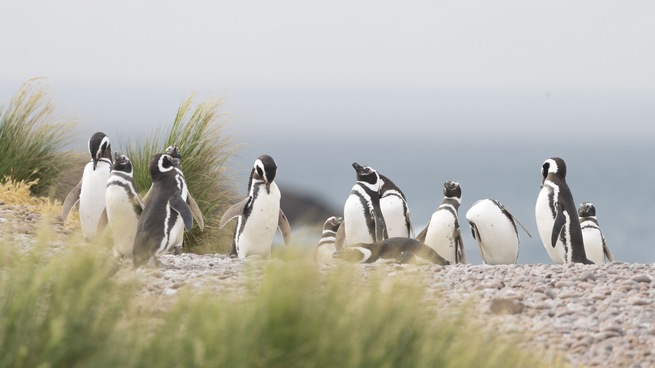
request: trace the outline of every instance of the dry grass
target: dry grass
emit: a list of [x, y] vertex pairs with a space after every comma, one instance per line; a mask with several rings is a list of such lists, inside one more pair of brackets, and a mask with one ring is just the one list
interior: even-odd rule
[[[62, 213], [62, 203], [58, 200], [45, 197], [40, 197], [33, 195], [32, 188], [38, 184], [39, 178], [28, 182], [15, 180], [7, 176], [0, 183], [0, 201], [4, 201], [6, 206], [36, 206], [35, 212], [46, 216], [52, 218], [56, 215]], [[69, 217], [70, 221], [67, 222], [67, 226], [73, 226], [79, 222], [79, 215], [74, 207], [72, 216]]]
[[31, 79], [25, 82], [7, 106], [0, 107], [0, 158], [0, 179], [8, 176], [19, 181], [30, 181], [39, 180], [30, 188], [33, 193], [42, 195], [47, 194], [48, 189], [58, 183], [61, 172], [73, 163], [73, 152], [63, 149], [73, 139], [73, 128], [77, 123], [76, 119], [69, 118], [55, 114], [56, 104], [47, 95], [47, 88], [42, 84], [40, 79]]

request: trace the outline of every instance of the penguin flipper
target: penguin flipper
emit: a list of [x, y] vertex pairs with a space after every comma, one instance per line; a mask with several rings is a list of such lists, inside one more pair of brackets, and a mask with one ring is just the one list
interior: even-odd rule
[[175, 211], [179, 213], [179, 214], [183, 220], [185, 227], [187, 231], [191, 231], [193, 224], [193, 218], [191, 210], [187, 204], [182, 198], [179, 194], [178, 194], [169, 199], [169, 204]]
[[410, 224], [409, 225], [410, 235], [411, 238], [415, 238], [415, 234], [409, 210], [406, 213], [406, 223]]
[[561, 232], [566, 224], [566, 218], [559, 202], [557, 208], [557, 213], [554, 224], [551, 236], [551, 244], [554, 249]]
[[377, 212], [379, 211], [372, 211], [371, 214], [375, 222], [375, 242], [384, 240], [389, 237], [388, 236], [386, 230], [386, 226], [383, 217]]
[[81, 191], [82, 180], [81, 179], [77, 186], [73, 188], [66, 198], [63, 204], [62, 212], [62, 216], [64, 220], [66, 220], [71, 210], [79, 200]]
[[459, 256], [459, 263], [466, 264], [466, 258], [463, 240], [460, 229], [458, 227], [457, 232], [457, 242], [459, 247], [457, 251], [457, 252]]
[[290, 240], [291, 234], [290, 226], [287, 218], [281, 209], [279, 211], [278, 226], [282, 235], [285, 246], [289, 244]]
[[525, 227], [518, 219], [515, 215], [514, 215], [508, 210], [503, 206], [504, 211], [506, 211], [523, 229], [530, 238], [531, 238], [531, 235]]
[[416, 236], [416, 240], [421, 241], [419, 242], [425, 243], [425, 241], [427, 233], [430, 223], [431, 220], [430, 220], [424, 229]]
[[243, 200], [237, 203], [232, 206], [225, 212], [220, 221], [219, 225], [219, 229], [224, 227], [227, 222], [238, 216], [243, 215], [245, 208], [250, 204], [252, 197], [249, 196]]
[[470, 223], [473, 236], [476, 241], [481, 257], [485, 265], [486, 264], [487, 264], [480, 236], [476, 225], [472, 223]]
[[144, 197], [142, 199], [143, 204], [147, 203], [147, 199], [148, 200], [150, 195], [152, 191], [152, 184], [150, 188]]
[[107, 211], [106, 207], [105, 207], [102, 212], [98, 221], [97, 228], [97, 234], [101, 234], [106, 228], [108, 224], [108, 220]]
[[345, 220], [344, 220], [339, 227], [335, 236], [335, 248], [337, 252], [339, 252], [344, 248], [344, 244], [346, 239], [345, 228]]
[[603, 236], [603, 247], [604, 253], [609, 262], [613, 262], [615, 261], [614, 257], [605, 240]]
[[189, 192], [187, 192], [187, 200], [186, 202], [189, 206], [193, 215], [193, 216], [198, 224], [201, 231], [204, 231], [204, 222], [202, 214], [197, 204]]

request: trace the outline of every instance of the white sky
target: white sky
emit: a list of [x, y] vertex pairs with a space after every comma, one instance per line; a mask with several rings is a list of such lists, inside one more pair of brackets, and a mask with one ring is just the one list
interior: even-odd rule
[[55, 79], [110, 80], [172, 80], [211, 81], [215, 83], [270, 82], [295, 82], [416, 83], [445, 86], [535, 86], [546, 90], [564, 87], [603, 89], [653, 90], [655, 79], [655, 1], [637, 1], [322, 1], [19, 1], [3, 1], [0, 28], [0, 79], [23, 80], [36, 76], [47, 76]]

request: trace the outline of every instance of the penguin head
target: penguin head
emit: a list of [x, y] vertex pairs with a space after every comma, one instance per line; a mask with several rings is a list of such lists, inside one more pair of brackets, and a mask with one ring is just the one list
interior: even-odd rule
[[253, 169], [251, 176], [255, 179], [264, 181], [268, 185], [273, 182], [276, 176], [277, 169], [277, 165], [271, 156], [267, 155], [260, 155], [254, 164]]
[[97, 132], [89, 139], [88, 144], [88, 149], [93, 161], [93, 170], [95, 170], [97, 166], [97, 162], [103, 157], [108, 158], [113, 162], [111, 152], [111, 148], [109, 138], [105, 134], [101, 132]]
[[444, 188], [443, 192], [445, 197], [450, 198], [460, 199], [461, 200], [462, 193], [461, 188], [458, 182], [452, 181], [448, 181], [444, 183]]
[[367, 166], [363, 167], [356, 163], [353, 163], [352, 166], [356, 170], [357, 174], [357, 181], [366, 183], [376, 187], [375, 190], [380, 191], [380, 177], [376, 170], [371, 167]]
[[175, 159], [168, 154], [158, 153], [153, 156], [150, 161], [149, 166], [149, 170], [153, 183], [159, 179], [165, 175], [165, 174], [174, 170], [175, 166], [179, 166], [179, 160]]
[[334, 231], [336, 232], [343, 221], [342, 217], [333, 216], [329, 218], [328, 218], [325, 223], [323, 229], [325, 231]]
[[181, 163], [182, 157], [180, 152], [175, 143], [174, 145], [170, 146], [166, 149], [164, 153], [165, 153], [171, 156], [171, 157], [180, 161], [180, 165], [178, 166], [181, 166]]
[[115, 152], [114, 157], [114, 161], [112, 167], [112, 171], [118, 171], [126, 173], [130, 175], [132, 175], [133, 171], [132, 165], [130, 160], [124, 155], [120, 154], [117, 152]]
[[595, 208], [593, 204], [589, 202], [583, 202], [579, 207], [578, 213], [579, 217], [594, 217], [596, 216], [596, 212]]
[[558, 176], [564, 181], [566, 174], [566, 166], [564, 160], [558, 157], [554, 157], [548, 159], [543, 163], [541, 171], [543, 179], [542, 180], [542, 187], [547, 177], [551, 174]]

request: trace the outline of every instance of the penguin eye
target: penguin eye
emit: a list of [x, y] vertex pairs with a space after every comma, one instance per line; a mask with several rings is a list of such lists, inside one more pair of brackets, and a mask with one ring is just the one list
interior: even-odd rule
[[263, 172], [261, 168], [262, 167], [257, 167], [256, 171], [259, 176], [263, 178], [264, 176]]

